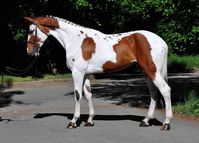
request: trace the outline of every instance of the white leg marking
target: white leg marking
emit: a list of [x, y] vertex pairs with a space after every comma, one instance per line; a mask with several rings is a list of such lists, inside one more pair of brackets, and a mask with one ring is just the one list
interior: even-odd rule
[[91, 91], [90, 80], [88, 79], [86, 79], [84, 83], [84, 86], [83, 87], [85, 96], [88, 103], [89, 112], [89, 116], [88, 121], [89, 123], [93, 123], [94, 110], [92, 100], [92, 95]]
[[83, 81], [85, 73], [75, 68], [73, 68], [72, 73], [72, 74], [74, 85], [75, 101], [75, 110], [73, 118], [71, 121], [72, 123], [76, 123], [77, 120], [80, 116], [80, 102], [82, 98], [82, 93]]
[[153, 117], [156, 106], [156, 102], [157, 98], [156, 100], [157, 93], [157, 89], [151, 80], [147, 77], [146, 76], [147, 86], [148, 86], [151, 99], [149, 109], [147, 115], [143, 121], [148, 125], [150, 124], [148, 123], [150, 119], [154, 118]]
[[166, 111], [166, 118], [163, 124], [169, 124], [169, 123], [173, 116], [171, 102], [171, 90], [167, 83], [165, 81], [160, 74], [156, 74], [156, 77], [154, 81], [153, 82], [159, 90], [163, 96], [165, 101]]

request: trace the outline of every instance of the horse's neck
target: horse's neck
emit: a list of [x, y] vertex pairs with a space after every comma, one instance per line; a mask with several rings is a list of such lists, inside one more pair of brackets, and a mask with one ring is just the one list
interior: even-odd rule
[[68, 48], [70, 48], [70, 51], [75, 48], [79, 48], [77, 47], [72, 47], [72, 49], [71, 50], [70, 46], [74, 46], [79, 43], [77, 42], [82, 42], [83, 38], [82, 37], [88, 36], [93, 34], [91, 33], [102, 33], [96, 30], [92, 29], [91, 29], [72, 23], [68, 21], [64, 22], [63, 21], [59, 21], [60, 26], [61, 27], [57, 29], [53, 31], [52, 30], [50, 34], [56, 38], [65, 49], [67, 53]]
[[83, 37], [88, 36], [91, 32], [92, 34], [93, 30], [80, 26], [74, 24], [60, 23], [60, 28], [50, 31], [50, 33], [49, 34], [56, 38], [63, 47], [65, 49], [66, 53], [67, 66], [71, 69], [72, 65], [71, 65], [72, 63], [70, 62], [73, 57], [78, 54], [81, 50], [80, 46], [82, 41], [83, 41]]
[[74, 37], [75, 33], [75, 30], [71, 29], [71, 27], [69, 26], [64, 25], [63, 27], [61, 24], [61, 27], [57, 29], [50, 31], [50, 35], [51, 35], [56, 38], [59, 42], [65, 49], [66, 50], [68, 46], [71, 42], [72, 39], [70, 38], [76, 38]]

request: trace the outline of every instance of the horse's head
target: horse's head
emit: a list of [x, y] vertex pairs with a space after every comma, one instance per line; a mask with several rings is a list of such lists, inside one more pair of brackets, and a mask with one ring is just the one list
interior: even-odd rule
[[32, 23], [30, 24], [29, 28], [29, 31], [27, 41], [27, 52], [29, 55], [38, 56], [39, 56], [40, 47], [41, 47], [47, 38], [50, 30], [54, 30], [59, 27], [57, 20], [51, 17], [37, 17], [35, 18], [25, 17], [25, 19]]
[[39, 26], [36, 21], [35, 19], [27, 17], [24, 18], [29, 21], [30, 23], [31, 21], [30, 27], [29, 25], [29, 29], [27, 41], [27, 53], [30, 55], [35, 56], [39, 56], [40, 47], [41, 47], [47, 38], [47, 35], [43, 32], [40, 30]]

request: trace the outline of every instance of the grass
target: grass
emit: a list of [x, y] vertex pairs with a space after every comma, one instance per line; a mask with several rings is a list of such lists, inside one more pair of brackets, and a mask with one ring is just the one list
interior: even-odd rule
[[198, 96], [196, 91], [192, 90], [188, 95], [187, 101], [184, 102], [186, 103], [179, 103], [176, 105], [175, 105], [173, 109], [174, 109], [174, 113], [175, 112], [188, 115], [192, 115], [198, 117], [199, 117], [199, 96]]
[[172, 54], [169, 54], [168, 61], [168, 65], [169, 71], [176, 72], [191, 72], [199, 68], [199, 55], [194, 55], [184, 56], [180, 56]]
[[34, 81], [41, 80], [52, 80], [63, 79], [70, 78], [71, 76], [71, 74], [69, 73], [65, 73], [67, 74], [57, 74], [55, 75], [51, 74], [47, 74], [40, 78], [35, 78], [31, 76], [21, 77], [18, 76], [4, 75], [4, 81], [20, 82]]

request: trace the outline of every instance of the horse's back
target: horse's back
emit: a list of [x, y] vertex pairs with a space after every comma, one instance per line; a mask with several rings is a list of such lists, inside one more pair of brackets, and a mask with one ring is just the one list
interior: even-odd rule
[[139, 33], [144, 35], [147, 39], [150, 45], [152, 50], [162, 49], [161, 48], [161, 47], [165, 49], [166, 50], [168, 50], [168, 47], [164, 40], [159, 36], [156, 34], [152, 32], [144, 30], [138, 30], [140, 31], [135, 31], [135, 33]]

